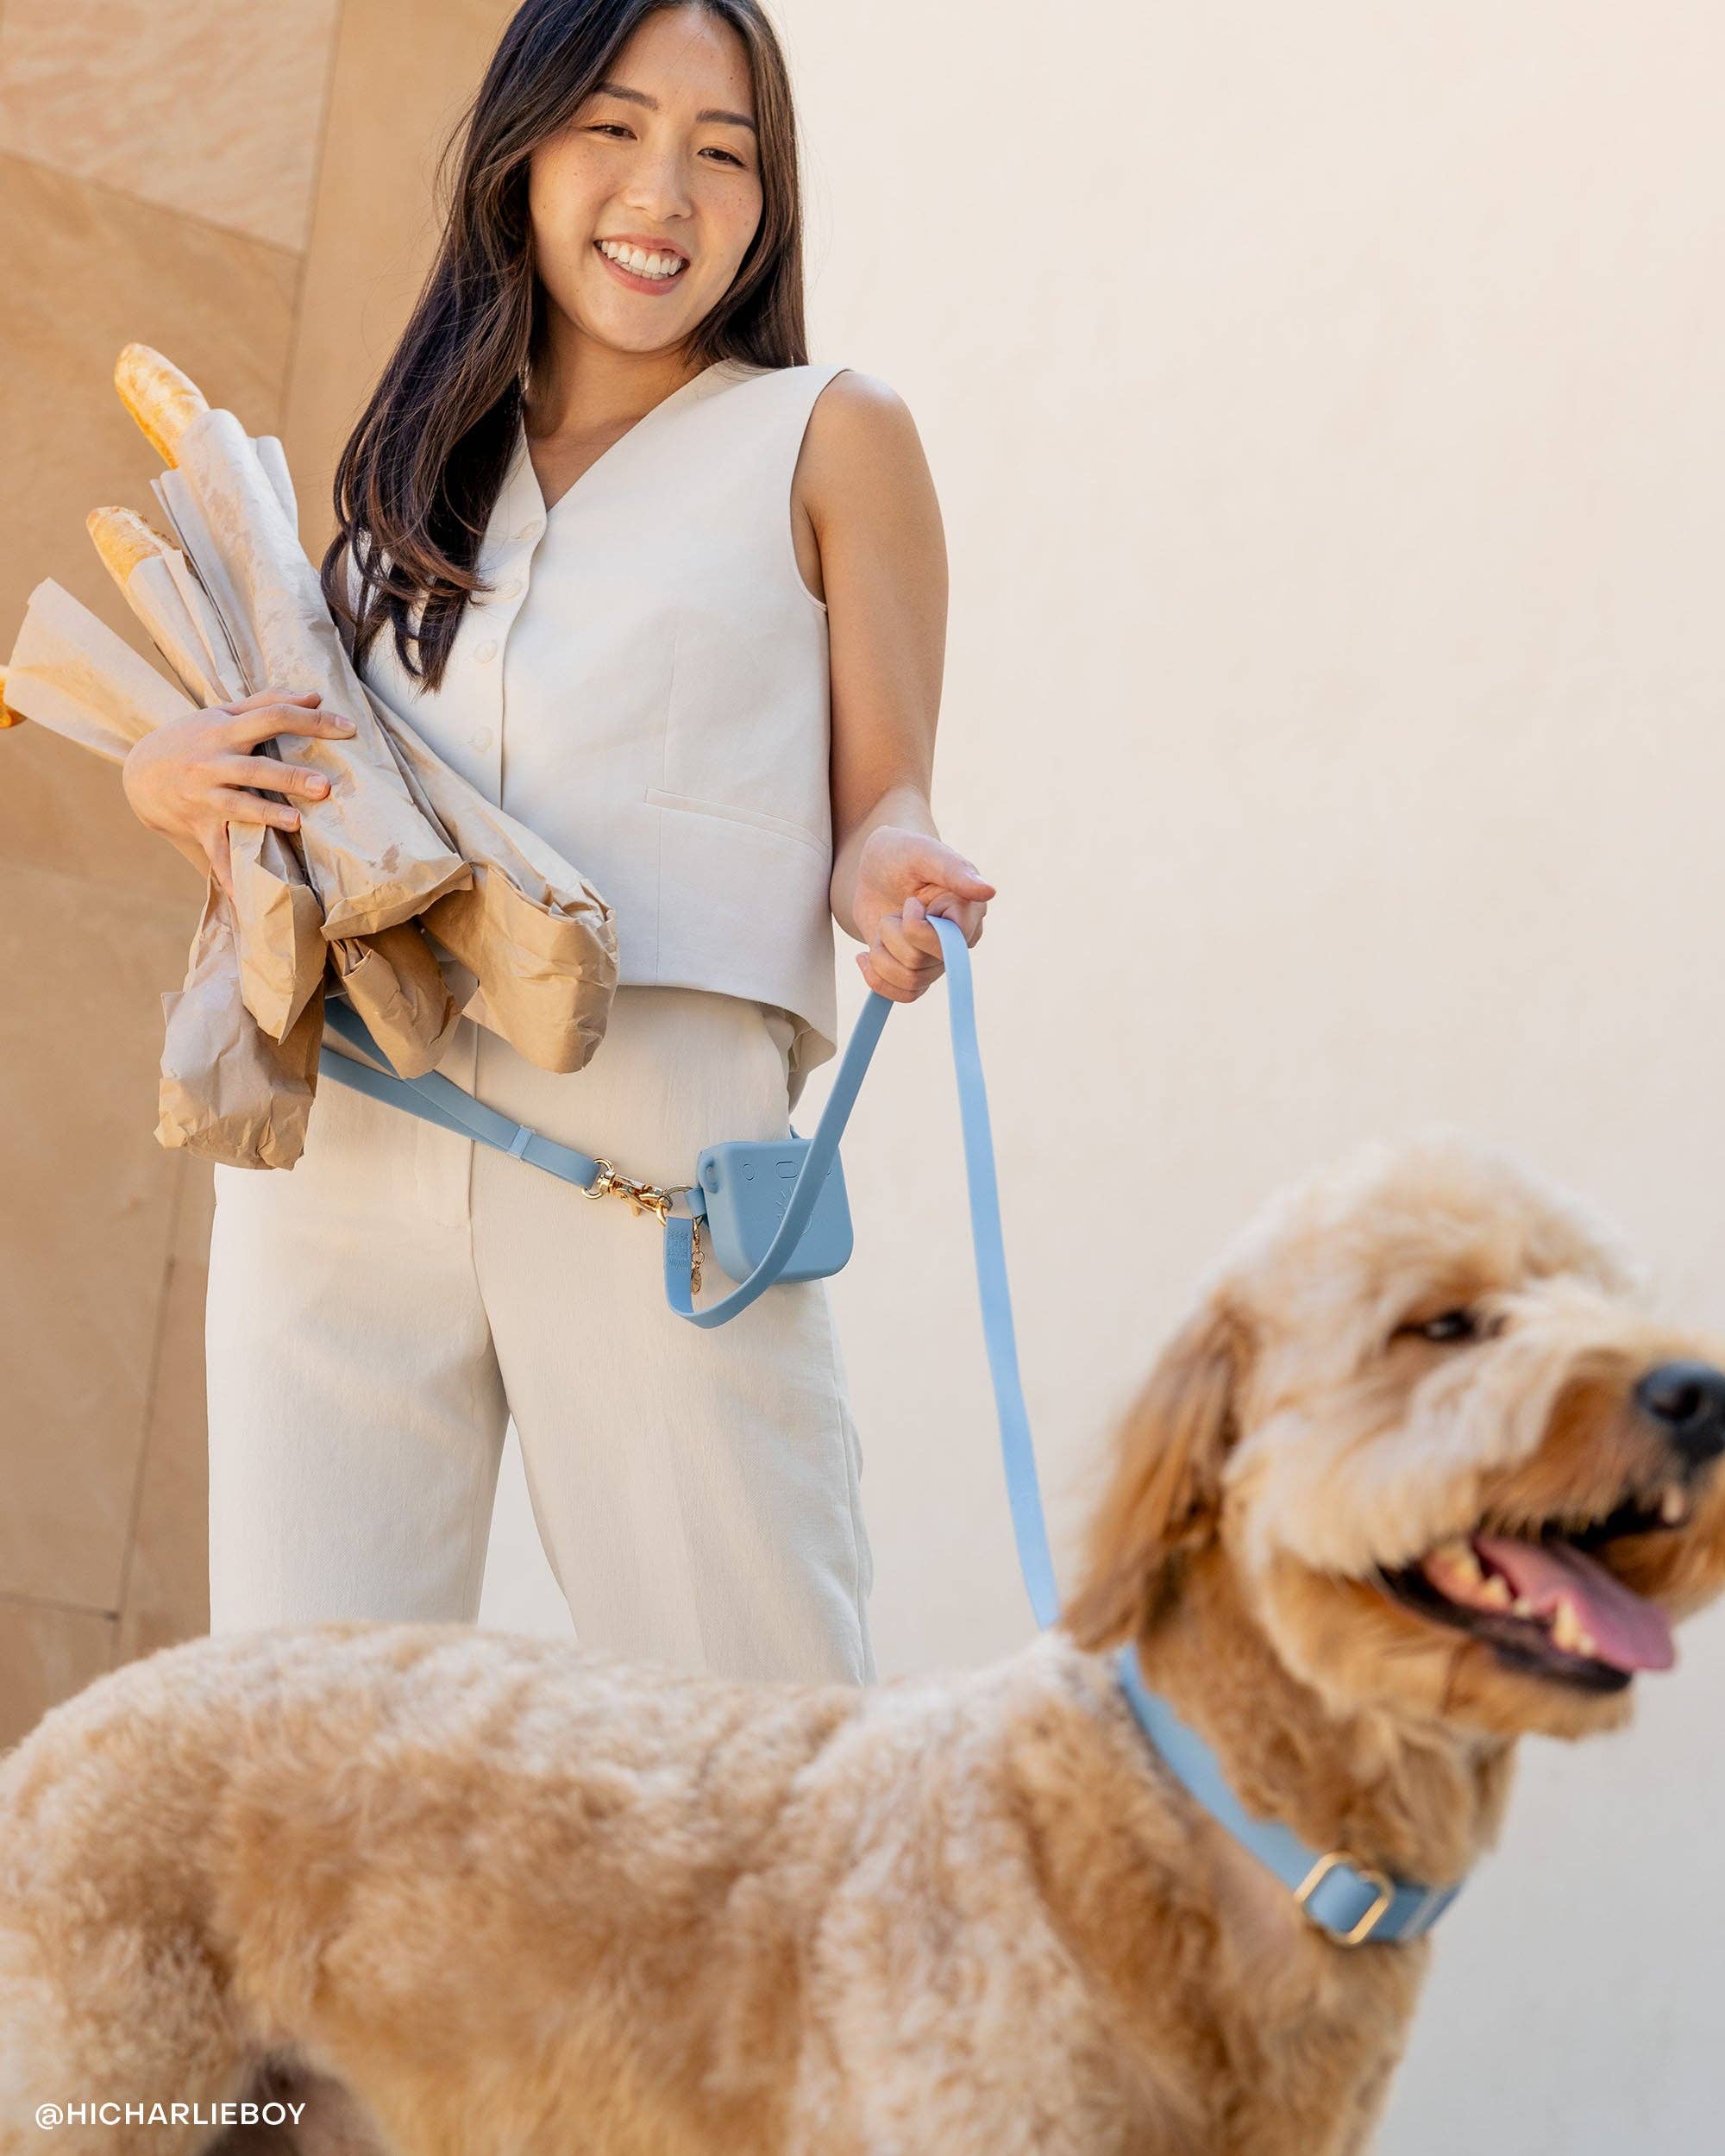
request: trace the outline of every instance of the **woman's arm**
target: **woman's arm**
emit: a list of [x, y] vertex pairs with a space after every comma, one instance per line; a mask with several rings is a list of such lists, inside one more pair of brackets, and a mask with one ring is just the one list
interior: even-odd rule
[[910, 411], [888, 384], [850, 370], [835, 377], [815, 403], [793, 481], [793, 512], [805, 575], [827, 602], [831, 685], [831, 788], [834, 858], [830, 900], [837, 924], [867, 949], [857, 960], [869, 987], [895, 1000], [913, 1000], [944, 970], [937, 936], [922, 920], [925, 911], [950, 916], [974, 945], [994, 887], [940, 837], [930, 806], [935, 735], [944, 664], [948, 586], [944, 532], [932, 476]]

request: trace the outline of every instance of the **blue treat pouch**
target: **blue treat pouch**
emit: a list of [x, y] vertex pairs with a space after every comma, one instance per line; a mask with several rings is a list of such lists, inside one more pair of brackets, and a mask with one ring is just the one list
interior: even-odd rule
[[[787, 1209], [812, 1141], [793, 1135], [784, 1141], [720, 1143], [705, 1149], [698, 1157], [697, 1174], [711, 1249], [717, 1263], [732, 1281], [745, 1282], [762, 1261]], [[835, 1151], [822, 1181], [813, 1208], [780, 1276], [793, 1281], [830, 1275], [843, 1267], [853, 1251], [853, 1232], [839, 1155]]]

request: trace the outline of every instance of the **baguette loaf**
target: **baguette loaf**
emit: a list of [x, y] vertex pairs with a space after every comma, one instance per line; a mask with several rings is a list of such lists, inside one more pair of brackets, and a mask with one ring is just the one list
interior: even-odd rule
[[191, 379], [154, 348], [135, 342], [122, 348], [115, 369], [114, 384], [124, 405], [168, 467], [177, 466], [176, 445], [188, 424], [209, 408], [206, 398]]
[[129, 508], [108, 506], [92, 510], [86, 519], [86, 528], [102, 559], [115, 580], [123, 586], [137, 562], [177, 550], [172, 542], [154, 529], [142, 516]]

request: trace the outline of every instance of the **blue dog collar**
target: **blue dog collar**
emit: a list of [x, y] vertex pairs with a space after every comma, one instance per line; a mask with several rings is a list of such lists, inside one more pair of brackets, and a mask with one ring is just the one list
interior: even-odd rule
[[1116, 1673], [1136, 1720], [1162, 1758], [1194, 1798], [1289, 1888], [1309, 1920], [1338, 1944], [1352, 1947], [1366, 1941], [1398, 1942], [1421, 1937], [1458, 1894], [1465, 1880], [1443, 1889], [1396, 1879], [1341, 1851], [1316, 1852], [1284, 1824], [1250, 1814], [1234, 1794], [1212, 1748], [1164, 1700], [1144, 1686], [1133, 1644], [1128, 1641], [1115, 1656]]

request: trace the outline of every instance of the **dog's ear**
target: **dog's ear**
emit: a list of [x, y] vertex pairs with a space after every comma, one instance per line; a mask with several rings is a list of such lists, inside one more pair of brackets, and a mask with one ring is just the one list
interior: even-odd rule
[[1124, 1417], [1116, 1438], [1113, 1470], [1088, 1527], [1080, 1589], [1062, 1611], [1061, 1625], [1079, 1645], [1093, 1651], [1139, 1633], [1153, 1622], [1173, 1585], [1181, 1557], [1212, 1532], [1220, 1507], [1221, 1466], [1235, 1432], [1234, 1404], [1247, 1353], [1243, 1326], [1224, 1300], [1214, 1296], [1182, 1325], [1166, 1346]]

